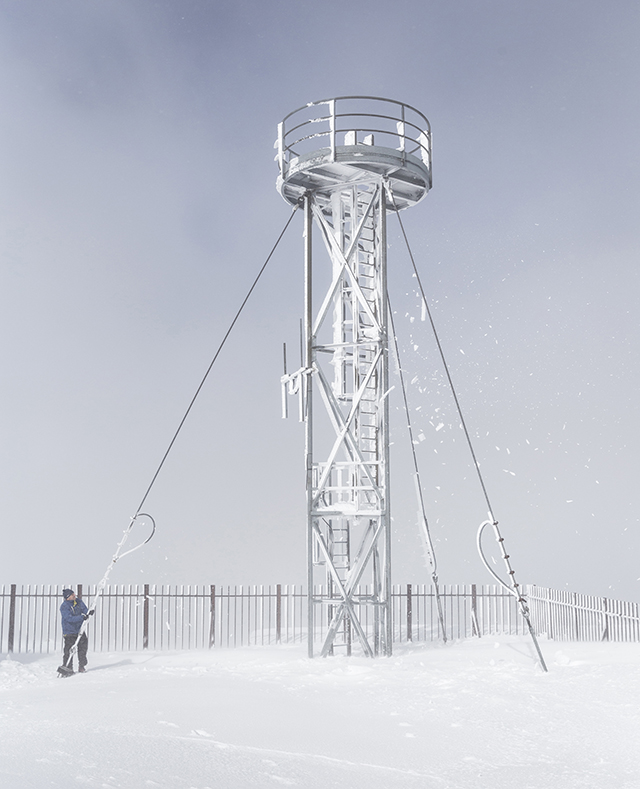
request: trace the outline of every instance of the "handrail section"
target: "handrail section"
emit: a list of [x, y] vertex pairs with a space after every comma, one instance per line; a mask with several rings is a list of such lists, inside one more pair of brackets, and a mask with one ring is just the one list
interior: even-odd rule
[[[384, 137], [381, 147], [392, 148], [401, 153], [402, 157], [417, 155], [431, 173], [431, 128], [428, 119], [419, 111], [410, 105], [391, 99], [369, 96], [343, 96], [309, 103], [289, 113], [278, 126], [278, 137], [274, 144], [277, 151], [276, 159], [279, 165], [281, 176], [285, 179], [292, 160], [317, 150], [318, 146], [307, 145], [312, 140], [326, 138], [328, 144], [320, 147], [329, 151], [330, 161], [335, 161], [337, 148], [355, 145], [374, 145], [375, 135]], [[328, 113], [313, 117], [313, 107], [328, 107]], [[375, 104], [381, 102], [392, 108], [387, 113], [377, 110]], [[342, 134], [346, 135], [341, 145], [338, 136]], [[317, 128], [317, 124], [327, 124], [326, 128]], [[373, 111], [365, 111], [368, 105]], [[363, 134], [368, 136], [360, 139]]]

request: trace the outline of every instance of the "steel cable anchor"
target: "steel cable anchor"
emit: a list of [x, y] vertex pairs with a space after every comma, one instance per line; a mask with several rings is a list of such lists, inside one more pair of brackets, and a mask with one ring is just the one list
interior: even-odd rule
[[[129, 526], [125, 530], [121, 539], [116, 548], [116, 551], [96, 589], [93, 601], [86, 615], [75, 641], [70, 650], [67, 660], [58, 669], [58, 675], [61, 677], [67, 677], [73, 674], [71, 667], [74, 655], [77, 654], [78, 644], [86, 629], [89, 617], [93, 615], [96, 609], [97, 603], [105, 587], [110, 574], [118, 560], [139, 549], [149, 542], [155, 534], [156, 528], [156, 523], [152, 516], [147, 513], [139, 513], [131, 517]], [[138, 518], [147, 518], [151, 521], [152, 527], [151, 533], [145, 540], [134, 547], [122, 553], [121, 552]]]
[[[536, 650], [543, 672], [549, 672], [530, 619], [530, 613], [526, 599], [521, 593], [519, 584], [515, 581], [515, 572], [512, 567], [504, 545], [504, 540], [498, 527], [498, 522], [489, 511], [489, 519], [482, 522], [478, 528], [477, 537], [477, 548], [482, 561], [488, 571], [503, 588], [516, 598], [521, 613], [525, 621]], [[511, 587], [490, 567], [482, 548], [482, 535], [486, 525], [491, 525], [501, 550], [501, 554], [512, 582]]]

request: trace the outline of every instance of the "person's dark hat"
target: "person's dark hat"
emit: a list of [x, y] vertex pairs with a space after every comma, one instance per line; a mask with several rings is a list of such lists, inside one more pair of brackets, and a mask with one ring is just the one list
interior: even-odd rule
[[62, 594], [65, 600], [66, 600], [75, 592], [71, 589], [65, 588], [67, 589], [63, 589]]

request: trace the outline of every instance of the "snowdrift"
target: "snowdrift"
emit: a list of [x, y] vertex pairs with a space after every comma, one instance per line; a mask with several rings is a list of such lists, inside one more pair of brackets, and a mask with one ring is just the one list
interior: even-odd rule
[[5, 789], [43, 789], [47, 787], [94, 787], [102, 789], [248, 789], [277, 786], [360, 789], [638, 789], [640, 779], [640, 644], [541, 642], [551, 672], [544, 674], [536, 665], [529, 640], [511, 637], [465, 641], [447, 645], [404, 645], [390, 659], [338, 658], [307, 660], [302, 647], [292, 646], [167, 653], [90, 654], [89, 673], [62, 680], [55, 676], [60, 657], [21, 656], [0, 661], [0, 785]]

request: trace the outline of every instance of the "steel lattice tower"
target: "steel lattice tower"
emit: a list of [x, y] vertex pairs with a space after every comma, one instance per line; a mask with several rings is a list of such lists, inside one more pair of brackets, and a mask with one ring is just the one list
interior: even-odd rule
[[[342, 647], [350, 655], [353, 641], [358, 641], [365, 655], [392, 654], [389, 469], [387, 270], [386, 218], [388, 210], [400, 210], [418, 202], [431, 187], [431, 134], [428, 120], [420, 112], [400, 102], [372, 97], [344, 97], [312, 103], [289, 114], [279, 126], [276, 145], [279, 167], [278, 190], [288, 202], [305, 206], [305, 307], [302, 368], [283, 378], [283, 386], [299, 394], [301, 415], [306, 425], [306, 456], [309, 656], [313, 656], [315, 639], [321, 639], [323, 657]], [[316, 226], [330, 260], [330, 272], [324, 271], [325, 286], [315, 287], [321, 273], [314, 269], [312, 231]]]

